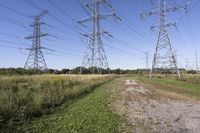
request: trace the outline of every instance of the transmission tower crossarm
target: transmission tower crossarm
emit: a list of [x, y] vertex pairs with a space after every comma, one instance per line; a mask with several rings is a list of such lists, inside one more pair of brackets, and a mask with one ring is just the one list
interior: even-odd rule
[[188, 10], [189, 3], [184, 4], [186, 5], [175, 5], [166, 9], [167, 12], [171, 12], [176, 11], [183, 9], [184, 10], [187, 12]]
[[54, 52], [56, 50], [54, 50], [44, 47], [40, 46], [42, 47], [39, 48], [44, 49]]
[[105, 19], [109, 17], [113, 17], [114, 13], [102, 13], [100, 14], [99, 15], [99, 19]]
[[106, 35], [113, 38], [113, 34], [112, 36], [108, 31], [104, 30], [103, 31], [102, 29], [101, 34]]
[[32, 39], [38, 37], [42, 37], [50, 35], [47, 33], [41, 33], [38, 35], [34, 35], [23, 38], [26, 39]]
[[[188, 7], [190, 3], [187, 3], [183, 5], [176, 5], [178, 4], [171, 6], [173, 7], [164, 7], [166, 8], [161, 10], [163, 11], [168, 12], [174, 12], [182, 9], [186, 11], [187, 12], [188, 11]], [[142, 13], [141, 12], [141, 16], [143, 19], [147, 16], [158, 15], [160, 13], [159, 10], [155, 9], [155, 10], [146, 11]], [[161, 0], [157, 0], [159, 1]]]
[[158, 11], [156, 10], [152, 11], [147, 11], [140, 14], [141, 16], [141, 18], [145, 19], [146, 16], [150, 16], [158, 14]]
[[41, 18], [40, 19], [47, 14], [48, 14], [49, 11], [48, 10], [44, 10], [42, 13], [35, 17]]
[[83, 25], [83, 23], [89, 22], [94, 18], [91, 17], [89, 17], [78, 21], [76, 21], [77, 23]]
[[[37, 23], [38, 24], [36, 25], [41, 25], [46, 24], [44, 22], [41, 22]], [[34, 24], [29, 25], [30, 27], [34, 27], [36, 24], [32, 23]]]
[[25, 48], [25, 50], [32, 50], [32, 48]]
[[102, 0], [105, 6], [106, 6], [112, 9], [113, 8], [110, 2], [107, 1], [109, 0]]
[[[121, 18], [120, 17], [115, 14], [117, 13], [112, 12], [114, 13], [106, 13], [98, 14], [98, 16], [99, 20], [108, 18], [109, 17], [115, 17], [119, 20], [121, 21]], [[89, 17], [87, 18], [82, 20], [76, 21], [77, 23], [85, 27], [85, 25], [83, 23], [89, 22], [93, 20], [93, 17]]]

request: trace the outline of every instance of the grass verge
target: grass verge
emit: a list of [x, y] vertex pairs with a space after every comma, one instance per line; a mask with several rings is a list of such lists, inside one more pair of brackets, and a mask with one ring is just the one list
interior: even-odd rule
[[90, 75], [81, 75], [83, 76], [75, 75], [68, 75], [70, 76], [63, 75], [59, 76], [53, 75], [38, 75], [36, 76], [18, 76], [4, 77], [0, 77], [0, 96], [1, 94], [0, 101], [0, 129], [7, 131], [8, 129], [12, 130], [16, 126], [21, 123], [23, 123], [27, 121], [31, 121], [33, 117], [41, 117], [42, 115], [49, 114], [53, 113], [56, 107], [60, 106], [66, 102], [71, 100], [76, 99], [83, 95], [90, 93], [92, 89], [114, 78], [112, 76]]
[[185, 95], [190, 97], [194, 97], [195, 98], [200, 99], [200, 83], [197, 82], [183, 81], [181, 79], [177, 79], [164, 77], [160, 78], [156, 77], [150, 78], [142, 76], [136, 76], [134, 77], [143, 83], [146, 83], [160, 89], [166, 90], [167, 92], [167, 90], [172, 92], [176, 92], [176, 93]]
[[101, 86], [96, 88], [93, 92], [77, 100], [73, 100], [70, 104], [69, 101], [66, 103], [61, 107], [56, 110], [56, 112], [51, 115], [46, 115], [39, 118], [34, 119], [31, 123], [27, 123], [23, 125], [17, 129], [17, 132], [28, 132], [47, 133], [51, 132], [52, 133], [58, 133], [56, 132], [63, 133], [114, 133], [118, 132], [118, 120], [119, 122], [118, 116], [111, 111], [109, 106], [112, 101], [115, 97], [114, 95], [111, 96], [109, 89], [114, 89], [117, 81], [112, 81], [110, 82], [105, 84]]

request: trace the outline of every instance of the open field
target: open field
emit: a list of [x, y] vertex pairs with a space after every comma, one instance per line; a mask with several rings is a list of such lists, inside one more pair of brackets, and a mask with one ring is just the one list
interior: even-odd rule
[[192, 132], [196, 133], [200, 127], [200, 75], [185, 75], [180, 79], [170, 75], [166, 77], [160, 76], [149, 79], [147, 76], [135, 75], [120, 75], [122, 76], [111, 75], [40, 75], [34, 76], [13, 76], [9, 77], [5, 76], [0, 77], [1, 95], [1, 101], [0, 105], [1, 109], [1, 132], [37, 132], [42, 133], [55, 132], [75, 132], [98, 133], [135, 132]]
[[136, 76], [134, 77], [143, 83], [143, 85], [148, 84], [149, 88], [151, 85], [151, 88], [158, 88], [168, 91], [166, 90], [178, 93], [189, 96], [198, 98], [199, 100], [200, 98], [200, 75], [196, 75], [186, 74], [184, 75], [180, 78], [170, 75], [166, 76], [159, 76], [152, 78], [150, 78], [146, 76]]
[[0, 25], [1, 29], [0, 34], [0, 133], [200, 133], [200, 36], [200, 19], [198, 19], [200, 10], [200, 0], [0, 0]]
[[114, 133], [118, 132], [118, 125], [120, 121], [120, 118], [113, 112], [111, 110], [108, 105], [116, 98], [115, 94], [111, 92], [113, 90], [120, 85], [119, 79], [112, 81], [98, 87], [91, 93], [77, 100], [73, 101], [70, 103], [66, 103], [61, 107], [56, 110], [54, 114], [50, 115], [46, 115], [38, 119], [36, 119], [30, 123], [26, 123], [25, 125], [21, 126], [17, 129], [17, 132], [32, 132], [47, 133], [51, 132], [55, 133], [59, 132], [64, 133], [68, 132], [81, 133]]
[[25, 121], [30, 120], [34, 117], [39, 117], [45, 114], [49, 114], [53, 112], [55, 108], [72, 99], [75, 99], [81, 96], [91, 92], [94, 88], [105, 82], [107, 82], [113, 78], [113, 76], [89, 75], [80, 76], [78, 75], [61, 75], [57, 76], [53, 75], [38, 75], [34, 76], [10, 76], [12, 77], [2, 76], [0, 78], [0, 110], [1, 128], [4, 128], [6, 125], [9, 128], [13, 127], [13, 124], [20, 123]]

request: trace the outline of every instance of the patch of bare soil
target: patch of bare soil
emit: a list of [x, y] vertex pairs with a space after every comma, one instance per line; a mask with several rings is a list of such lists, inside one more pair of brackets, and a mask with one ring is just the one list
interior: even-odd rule
[[[123, 124], [123, 132], [132, 132], [137, 133], [150, 132], [173, 133], [200, 133], [200, 101], [190, 99], [175, 93], [167, 92], [160, 90], [155, 91], [150, 89], [143, 88], [139, 83], [133, 80], [125, 80], [123, 86], [120, 91], [120, 97], [115, 101], [114, 106], [116, 110], [120, 115], [125, 116], [129, 124]], [[165, 95], [161, 94], [165, 93]]]

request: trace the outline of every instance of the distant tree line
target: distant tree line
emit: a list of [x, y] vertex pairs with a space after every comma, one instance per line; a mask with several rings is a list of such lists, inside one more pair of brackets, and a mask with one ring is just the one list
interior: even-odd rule
[[[89, 68], [85, 68], [77, 67], [73, 69], [64, 69], [60, 70], [54, 69], [48, 69], [43, 71], [41, 70], [35, 70], [20, 68], [0, 68], [0, 75], [25, 75], [42, 74], [80, 74], [80, 70], [82, 70], [82, 74], [90, 74], [94, 72], [94, 74], [100, 74], [98, 73], [105, 74], [148, 74], [149, 72], [149, 70], [145, 69], [137, 69], [133, 70], [125, 69], [127, 70], [121, 69], [105, 69]], [[157, 73], [164, 74], [168, 74], [173, 73], [173, 71], [157, 69]], [[180, 71], [187, 73], [195, 74], [196, 72], [193, 70], [186, 71], [185, 69], [180, 69]]]
[[65, 69], [59, 70], [55, 69], [39, 70], [36, 71], [36, 70], [20, 68], [0, 68], [0, 75], [25, 75], [42, 74], [80, 74], [80, 69], [82, 72], [82, 74], [90, 74], [94, 72], [94, 74], [100, 74], [98, 73], [105, 74], [135, 74], [142, 73], [145, 71], [143, 70], [138, 69], [136, 70], [131, 70], [115, 69], [105, 69], [89, 68], [85, 68], [77, 67], [73, 69]]

